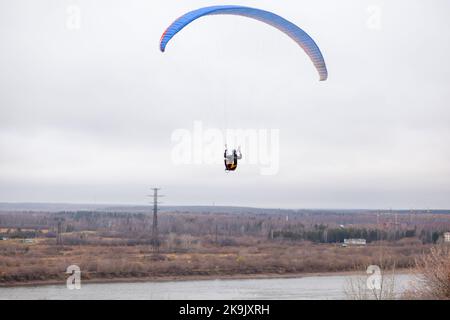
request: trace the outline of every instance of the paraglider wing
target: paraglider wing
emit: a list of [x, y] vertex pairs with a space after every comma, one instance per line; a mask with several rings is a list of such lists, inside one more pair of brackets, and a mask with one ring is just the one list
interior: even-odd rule
[[321, 82], [326, 80], [328, 75], [326, 66], [321, 52], [319, 48], [312, 38], [304, 31], [296, 25], [289, 21], [273, 13], [259, 9], [241, 6], [227, 5], [222, 6], [213, 6], [201, 8], [187, 13], [176, 20], [169, 26], [163, 34], [160, 40], [160, 50], [164, 52], [167, 44], [175, 35], [187, 25], [193, 21], [203, 16], [210, 15], [226, 14], [243, 16], [255, 19], [271, 25], [283, 32], [295, 41], [305, 51], [312, 61], [319, 74]]

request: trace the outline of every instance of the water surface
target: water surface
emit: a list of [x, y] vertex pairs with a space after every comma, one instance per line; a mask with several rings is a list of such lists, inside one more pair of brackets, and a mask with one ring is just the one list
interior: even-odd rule
[[[70, 290], [66, 288], [65, 284], [57, 285], [0, 288], [0, 299], [86, 299], [90, 300], [103, 299], [190, 299], [194, 300], [201, 299], [319, 299], [346, 299], [345, 288], [349, 278], [355, 278], [355, 276], [342, 275], [330, 276], [310, 276], [299, 278], [257, 279], [209, 280], [183, 281], [152, 282], [83, 284], [80, 290]], [[396, 286], [395, 290], [399, 295], [407, 287], [412, 278], [409, 274], [401, 274], [396, 276]]]

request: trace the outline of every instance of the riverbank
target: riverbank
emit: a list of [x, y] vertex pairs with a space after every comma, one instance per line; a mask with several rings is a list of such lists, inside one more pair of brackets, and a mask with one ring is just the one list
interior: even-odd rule
[[142, 282], [225, 279], [295, 278], [307, 276], [338, 274], [354, 274], [356, 270], [364, 271], [368, 265], [380, 264], [380, 256], [387, 269], [395, 265], [397, 269], [408, 269], [413, 263], [415, 257], [425, 248], [416, 244], [370, 245], [363, 247], [351, 247], [345, 248], [330, 244], [324, 244], [260, 241], [246, 238], [242, 239], [237, 238], [240, 242], [234, 245], [224, 246], [199, 242], [191, 250], [152, 253], [147, 245], [113, 245], [105, 242], [97, 245], [88, 244], [57, 247], [49, 239], [30, 244], [3, 241], [0, 245], [0, 287], [64, 284], [68, 276], [65, 272], [68, 266], [75, 265], [80, 267], [83, 283]]
[[[224, 275], [217, 276], [211, 275], [199, 275], [177, 276], [140, 277], [109, 278], [89, 279], [82, 280], [82, 284], [125, 283], [161, 282], [168, 282], [199, 281], [222, 280], [237, 280], [260, 279], [296, 279], [308, 277], [350, 276], [365, 275], [364, 272], [352, 271], [342, 271], [338, 272], [323, 272], [303, 273], [281, 274], [277, 273], [257, 274], [246, 274]], [[0, 288], [23, 287], [30, 287], [54, 285], [65, 285], [67, 280], [43, 280], [41, 281], [18, 282], [4, 283], [0, 283]], [[411, 269], [403, 268], [395, 271], [396, 275], [408, 274], [412, 273]]]

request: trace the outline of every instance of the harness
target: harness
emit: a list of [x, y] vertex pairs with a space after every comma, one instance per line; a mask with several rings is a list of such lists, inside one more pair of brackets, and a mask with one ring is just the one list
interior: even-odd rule
[[[232, 171], [236, 170], [238, 161], [237, 157], [237, 153], [235, 152], [234, 151], [233, 158], [233, 163], [227, 163], [226, 159], [224, 160], [225, 166], [225, 170], [228, 171]], [[227, 155], [225, 150], [224, 157], [225, 159]]]

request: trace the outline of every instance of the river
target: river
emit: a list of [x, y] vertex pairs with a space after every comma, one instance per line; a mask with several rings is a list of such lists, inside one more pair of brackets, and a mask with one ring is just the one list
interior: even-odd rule
[[[324, 276], [309, 276], [297, 278], [248, 279], [218, 280], [176, 281], [152, 282], [116, 283], [97, 283], [83, 284], [79, 290], [68, 290], [64, 284], [60, 285], [6, 287], [0, 287], [0, 299], [24, 299], [28, 300], [45, 299], [62, 299], [66, 300], [79, 299], [97, 300], [102, 299], [184, 299], [198, 300], [205, 299], [297, 299], [301, 300], [312, 299], [346, 299], [345, 289], [350, 278], [354, 278], [357, 276], [339, 275], [328, 275]], [[395, 290], [398, 295], [406, 289], [412, 278], [410, 274], [398, 274], [395, 279]]]

